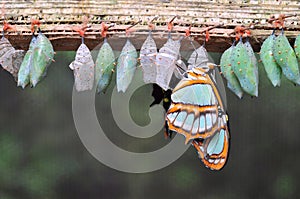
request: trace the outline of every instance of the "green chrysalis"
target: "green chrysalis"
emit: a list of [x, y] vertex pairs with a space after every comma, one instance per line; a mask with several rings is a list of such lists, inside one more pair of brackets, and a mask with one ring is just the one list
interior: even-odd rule
[[268, 77], [272, 83], [274, 87], [279, 86], [280, 86], [282, 71], [280, 67], [277, 63], [274, 57], [273, 49], [274, 47], [276, 36], [273, 34], [271, 34], [263, 43], [261, 47], [260, 53], [260, 57], [264, 66], [266, 72]]
[[18, 75], [18, 86], [20, 86], [24, 89], [26, 86], [30, 81], [30, 71], [32, 66], [33, 58], [33, 50], [37, 44], [37, 37], [35, 36], [33, 36], [29, 46], [29, 48], [25, 55], [19, 70]]
[[54, 52], [53, 47], [51, 43], [46, 36], [43, 35], [40, 30], [38, 36], [33, 36], [30, 44], [29, 49], [25, 55], [18, 74], [18, 86], [25, 88], [29, 81], [34, 88], [40, 80], [46, 75], [47, 68], [51, 63], [53, 59], [54, 55]]
[[273, 47], [273, 51], [276, 62], [279, 64], [281, 68], [283, 73], [287, 78], [288, 79], [296, 84], [300, 85], [300, 78], [298, 62], [296, 55], [287, 38], [282, 32], [279, 36], [276, 37], [274, 46]]
[[98, 93], [103, 92], [104, 94], [106, 90], [111, 81], [115, 62], [115, 58], [114, 53], [106, 38], [105, 37], [104, 42], [99, 51], [96, 62], [96, 72], [95, 77], [97, 85], [97, 91]]
[[233, 48], [232, 57], [232, 63], [231, 61], [233, 71], [238, 79], [243, 90], [249, 94], [253, 96], [258, 96], [258, 81], [257, 66], [255, 66], [255, 63], [253, 57], [249, 53], [249, 48], [242, 42], [241, 38], [237, 45]]
[[221, 71], [224, 77], [227, 81], [227, 87], [240, 98], [242, 98], [243, 95], [243, 91], [237, 78], [232, 69], [232, 63], [231, 65], [232, 59], [231, 59], [233, 48], [234, 50], [234, 45], [233, 45], [225, 51], [224, 52], [221, 57], [220, 61]]
[[54, 52], [53, 47], [51, 43], [46, 36], [45, 36], [40, 32], [38, 33], [36, 44], [34, 50], [33, 48], [32, 60], [32, 64], [30, 72], [30, 82], [33, 87], [35, 87], [38, 82], [46, 75], [47, 68], [52, 62], [54, 56]]

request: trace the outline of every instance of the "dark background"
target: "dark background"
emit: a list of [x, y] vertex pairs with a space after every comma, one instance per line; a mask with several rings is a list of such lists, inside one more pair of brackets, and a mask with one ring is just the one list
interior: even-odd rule
[[[259, 98], [251, 98], [247, 95], [241, 101], [227, 89], [227, 107], [230, 121], [231, 135], [231, 144], [229, 160], [224, 169], [218, 172], [206, 169], [201, 163], [192, 147], [182, 156], [168, 167], [154, 172], [143, 174], [130, 174], [117, 171], [107, 167], [99, 162], [90, 155], [81, 142], [76, 131], [72, 115], [72, 100], [73, 74], [68, 66], [75, 56], [75, 52], [59, 52], [55, 57], [56, 61], [49, 68], [47, 77], [34, 88], [18, 89], [13, 79], [5, 70], [0, 71], [0, 199], [55, 198], [62, 199], [101, 198], [178, 198], [229, 199], [252, 198], [260, 199], [269, 198], [295, 198], [300, 197], [299, 185], [300, 167], [299, 153], [300, 149], [300, 88], [295, 86], [283, 77], [281, 88], [273, 88], [260, 64], [259, 68], [260, 76]], [[107, 93], [96, 96], [96, 106], [98, 115], [105, 119], [100, 122], [104, 129], [109, 129], [107, 136], [116, 144], [125, 149], [138, 152], [143, 152], [158, 149], [170, 141], [164, 139], [162, 132], [152, 138], [146, 139], [137, 139], [127, 136], [115, 125], [110, 110], [110, 96], [114, 85], [111, 85]], [[133, 96], [131, 102], [132, 117], [139, 125], [146, 125], [150, 121], [148, 116], [148, 105], [152, 102], [151, 91], [152, 85], [146, 85], [138, 90]], [[220, 54], [214, 54], [215, 61], [219, 62]]]

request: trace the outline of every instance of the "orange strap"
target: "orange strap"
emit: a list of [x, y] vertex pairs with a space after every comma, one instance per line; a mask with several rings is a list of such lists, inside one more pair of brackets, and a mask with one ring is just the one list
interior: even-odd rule
[[15, 27], [5, 21], [3, 23], [3, 31], [12, 30], [13, 31], [17, 31]]
[[41, 22], [37, 19], [32, 19], [31, 22], [31, 32], [33, 33], [35, 30], [35, 26], [37, 26], [39, 28], [41, 24]]

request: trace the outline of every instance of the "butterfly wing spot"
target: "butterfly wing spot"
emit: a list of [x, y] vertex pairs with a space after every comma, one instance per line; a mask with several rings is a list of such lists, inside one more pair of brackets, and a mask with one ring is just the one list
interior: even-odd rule
[[194, 115], [195, 114], [192, 113], [188, 114], [188, 115], [184, 121], [184, 124], [182, 128], [186, 131], [190, 132], [193, 126], [194, 120]]
[[206, 127], [205, 122], [205, 118], [203, 114], [200, 116], [200, 120], [199, 123], [200, 121], [199, 128], [199, 132], [201, 133], [205, 132], [205, 128], [206, 130], [205, 125]]
[[187, 115], [187, 112], [179, 112], [174, 122], [174, 126], [179, 127], [179, 128], [183, 126], [182, 125], [184, 124], [185, 119]]

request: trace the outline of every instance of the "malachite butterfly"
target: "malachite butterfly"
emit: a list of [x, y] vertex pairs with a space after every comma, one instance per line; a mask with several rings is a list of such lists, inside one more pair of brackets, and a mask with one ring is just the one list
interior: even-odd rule
[[179, 58], [180, 51], [180, 47], [181, 39], [177, 40], [176, 41], [172, 39], [170, 35], [167, 41], [159, 51], [159, 52], [156, 57], [157, 72], [156, 81], [156, 82], [162, 89], [167, 90], [169, 89], [169, 84], [171, 80], [173, 74], [176, 67], [176, 63]]
[[[225, 112], [223, 103], [217, 87], [216, 83], [209, 73], [210, 68], [214, 68], [211, 63], [208, 67], [194, 67], [186, 72], [187, 77], [182, 79], [175, 88], [171, 96], [172, 103], [166, 115], [166, 119], [169, 130], [174, 131], [185, 136], [187, 143], [191, 141], [197, 150], [200, 158], [205, 165], [212, 170], [216, 169], [219, 170], [224, 166], [228, 155], [229, 139], [229, 133], [227, 125], [228, 118]], [[217, 166], [211, 165], [213, 159]], [[219, 160], [214, 159], [218, 155]], [[225, 141], [219, 141], [221, 139]]]
[[69, 65], [70, 69], [73, 70], [75, 82], [75, 89], [79, 92], [81, 91], [92, 90], [94, 82], [94, 69], [95, 65], [90, 51], [87, 46], [83, 43], [79, 46], [79, 47], [76, 52], [75, 60]]
[[232, 66], [232, 57], [231, 59], [233, 48], [234, 50], [234, 45], [231, 46], [231, 47], [224, 51], [224, 52], [221, 57], [220, 62], [220, 66], [222, 74], [226, 80], [227, 82], [227, 86], [234, 94], [240, 98], [242, 98], [243, 94], [243, 90], [236, 76], [233, 71]]
[[103, 92], [104, 94], [106, 90], [110, 83], [112, 79], [113, 72], [115, 65], [115, 59], [114, 53], [110, 45], [107, 41], [107, 37], [106, 39], [105, 37], [104, 42], [99, 51], [96, 61], [96, 65], [95, 78], [97, 85], [97, 91], [98, 93]]
[[273, 47], [273, 51], [276, 62], [280, 65], [281, 68], [283, 73], [286, 77], [288, 79], [294, 83], [300, 85], [300, 77], [299, 70], [298, 61], [296, 57], [296, 54], [290, 44], [287, 38], [282, 31], [281, 34], [276, 37], [274, 46]]
[[10, 73], [15, 79], [17, 81], [18, 72], [22, 62], [25, 54], [23, 50], [15, 50], [15, 49], [11, 44], [7, 38], [3, 37], [0, 40], [0, 64], [2, 67], [4, 69]]
[[142, 46], [140, 50], [140, 62], [143, 72], [143, 79], [145, 83], [156, 83], [156, 74], [157, 72], [156, 67], [156, 63], [157, 47], [155, 42], [153, 38], [152, 39], [152, 35], [151, 31], [150, 31], [148, 36]]
[[260, 57], [264, 66], [264, 68], [267, 74], [267, 76], [271, 82], [274, 87], [279, 86], [280, 86], [282, 73], [281, 67], [278, 65], [274, 57], [274, 51], [273, 53], [275, 41], [276, 37], [274, 33], [273, 33], [264, 41], [261, 47], [260, 53]]
[[253, 51], [250, 45], [251, 44], [245, 44], [242, 42], [242, 38], [241, 38], [237, 45], [233, 48], [231, 65], [235, 75], [236, 75], [243, 90], [247, 93], [252, 96], [258, 96], [258, 82], [259, 84], [258, 75], [258, 71], [256, 59], [252, 53]]
[[128, 38], [124, 46], [118, 59], [117, 68], [117, 88], [118, 92], [126, 92], [127, 89], [132, 81], [133, 78], [137, 67], [137, 61], [138, 55], [136, 49], [130, 41]]

